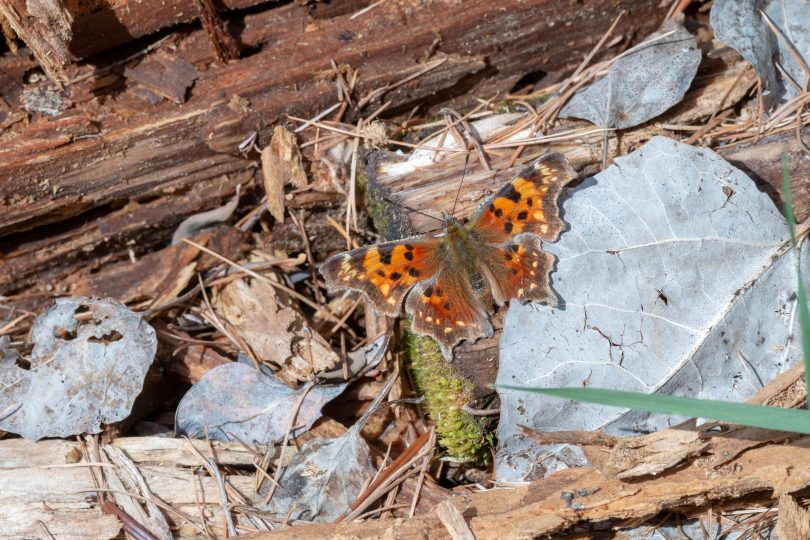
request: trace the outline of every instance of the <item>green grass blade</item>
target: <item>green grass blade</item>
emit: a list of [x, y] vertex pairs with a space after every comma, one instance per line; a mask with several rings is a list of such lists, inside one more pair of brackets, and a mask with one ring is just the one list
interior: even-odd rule
[[801, 330], [802, 353], [804, 362], [806, 387], [810, 389], [810, 311], [808, 310], [807, 297], [802, 277], [796, 233], [796, 223], [788, 170], [788, 154], [783, 152], [782, 159], [783, 193], [785, 213], [789, 228], [797, 265], [797, 299], [799, 306], [799, 319]]
[[586, 402], [663, 414], [710, 419], [763, 428], [810, 434], [810, 414], [805, 410], [790, 409], [743, 403], [739, 403], [665, 395], [653, 395], [636, 392], [594, 388], [537, 388], [497, 385], [496, 388], [523, 391]]

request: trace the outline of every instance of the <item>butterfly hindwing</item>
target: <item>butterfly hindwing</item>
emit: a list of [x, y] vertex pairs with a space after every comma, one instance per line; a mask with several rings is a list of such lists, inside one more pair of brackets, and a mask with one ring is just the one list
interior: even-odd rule
[[529, 300], [543, 302], [555, 307], [557, 306], [557, 296], [551, 289], [549, 276], [555, 260], [554, 256], [541, 250], [539, 241], [531, 236], [523, 236], [515, 241], [499, 245], [490, 245], [484, 248], [486, 253], [483, 262], [489, 269], [490, 279], [495, 282], [491, 284], [493, 295], [500, 303], [514, 299], [524, 302]]
[[546, 241], [555, 241], [564, 225], [559, 216], [557, 198], [562, 188], [577, 175], [565, 157], [558, 153], [550, 153], [538, 159], [528, 166], [484, 203], [468, 226], [477, 231], [487, 243], [501, 243], [520, 233], [532, 233]]
[[363, 292], [379, 312], [391, 316], [399, 314], [403, 296], [418, 282], [432, 278], [437, 270], [437, 254], [438, 240], [432, 238], [420, 237], [359, 248], [349, 252], [336, 255], [324, 262], [320, 270], [330, 288], [339, 289], [349, 288]]
[[435, 278], [419, 284], [411, 290], [406, 302], [406, 311], [412, 316], [411, 329], [414, 333], [433, 337], [439, 344], [446, 356], [451, 357], [451, 350], [459, 341], [492, 335], [492, 328], [487, 315], [473, 294], [466, 275], [451, 268], [444, 268]]

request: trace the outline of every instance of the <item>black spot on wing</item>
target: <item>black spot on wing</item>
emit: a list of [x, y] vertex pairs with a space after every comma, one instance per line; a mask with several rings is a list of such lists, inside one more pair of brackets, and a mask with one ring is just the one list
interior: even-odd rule
[[391, 264], [393, 248], [381, 248], [379, 256], [381, 263], [386, 265]]
[[504, 197], [514, 202], [520, 201], [521, 197], [520, 193], [516, 190], [513, 184], [509, 184], [507, 191], [504, 193]]

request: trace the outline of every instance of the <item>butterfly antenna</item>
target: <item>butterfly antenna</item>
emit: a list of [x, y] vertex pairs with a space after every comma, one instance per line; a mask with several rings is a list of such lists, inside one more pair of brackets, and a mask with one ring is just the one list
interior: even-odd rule
[[449, 215], [454, 216], [455, 209], [459, 198], [462, 185], [466, 174], [469, 158], [469, 153], [465, 153], [465, 159], [464, 170], [457, 191], [451, 213]]
[[404, 205], [387, 197], [382, 197], [382, 200], [406, 210], [413, 212], [444, 223], [443, 219], [416, 209], [406, 205]]

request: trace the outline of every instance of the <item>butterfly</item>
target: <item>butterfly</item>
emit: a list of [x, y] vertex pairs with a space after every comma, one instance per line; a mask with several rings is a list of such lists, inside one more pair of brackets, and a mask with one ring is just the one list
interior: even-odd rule
[[335, 255], [321, 265], [320, 271], [330, 289], [353, 289], [363, 292], [378, 311], [389, 316], [399, 315], [404, 298], [406, 311], [411, 317], [411, 332], [435, 338], [447, 358], [452, 358], [452, 350], [460, 341], [492, 336], [492, 327], [481, 301], [501, 305], [510, 300], [544, 302], [556, 308], [558, 298], [550, 288], [549, 275], [554, 263], [554, 256], [542, 251], [540, 241], [556, 241], [564, 225], [559, 215], [557, 199], [562, 188], [577, 175], [563, 154], [551, 153], [538, 159], [523, 169], [481, 205], [466, 224], [447, 214], [443, 214], [443, 231], [365, 247]]

